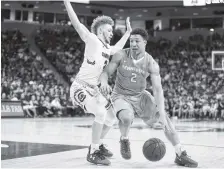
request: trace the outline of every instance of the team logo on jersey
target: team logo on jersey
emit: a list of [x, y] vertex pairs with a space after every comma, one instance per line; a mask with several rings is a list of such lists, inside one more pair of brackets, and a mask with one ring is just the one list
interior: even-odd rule
[[[83, 102], [85, 100], [86, 96], [83, 91], [82, 89], [79, 89], [75, 91], [74, 94], [74, 98], [76, 101], [76, 102], [80, 103], [78, 102]], [[77, 99], [78, 99], [78, 100], [77, 101]]]
[[110, 55], [109, 55], [106, 53], [102, 52], [102, 56], [108, 59], [109, 59]]
[[87, 63], [93, 65], [95, 65], [95, 61], [92, 62], [87, 59]]
[[146, 71], [143, 70], [137, 67], [128, 66], [124, 65], [122, 65], [123, 69], [124, 69], [128, 71], [133, 71], [139, 73], [146, 74]]
[[78, 98], [80, 102], [83, 102], [85, 100], [86, 96], [83, 92], [81, 92], [78, 94]]

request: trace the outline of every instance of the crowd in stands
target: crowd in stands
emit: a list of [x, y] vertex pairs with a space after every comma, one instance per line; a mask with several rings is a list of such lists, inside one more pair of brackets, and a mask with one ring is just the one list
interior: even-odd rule
[[[224, 119], [224, 71], [212, 71], [211, 60], [211, 50], [224, 50], [224, 36], [216, 33], [211, 36], [205, 37], [199, 34], [192, 36], [186, 41], [181, 38], [176, 42], [172, 42], [166, 39], [161, 39], [157, 41], [148, 41], [147, 50], [155, 59], [159, 63], [161, 72], [162, 82], [165, 98], [165, 104], [167, 112], [172, 116], [176, 116], [179, 118], [205, 118]], [[79, 107], [73, 108], [69, 96], [69, 88], [65, 88], [54, 80], [53, 74], [48, 70], [42, 70], [41, 61], [35, 53], [29, 50], [25, 37], [15, 40], [10, 36], [8, 36], [9, 32], [1, 33], [5, 35], [4, 44], [2, 54], [2, 73], [4, 73], [2, 83], [2, 99], [4, 94], [9, 100], [13, 97], [31, 102], [35, 105], [38, 103], [40, 107], [30, 111], [30, 105], [23, 102], [26, 115], [31, 117], [40, 115], [40, 112], [46, 112], [43, 114], [50, 117], [53, 111], [56, 116], [62, 116], [66, 114], [79, 114], [80, 116], [84, 114]], [[56, 30], [58, 29], [39, 29], [35, 38], [37, 45], [49, 60], [68, 82], [72, 83], [72, 78], [76, 75], [83, 60], [84, 49], [85, 45], [74, 29]], [[149, 77], [148, 82], [147, 90], [152, 91]], [[109, 80], [113, 88], [115, 75]], [[17, 44], [17, 49], [8, 47], [12, 44]], [[120, 38], [115, 34], [114, 43]], [[35, 63], [41, 67], [36, 68], [32, 65]], [[21, 63], [17, 68], [14, 63]], [[30, 61], [28, 62], [24, 59], [28, 57]], [[45, 76], [39, 72], [45, 71]], [[19, 36], [14, 31], [13, 35]], [[20, 50], [22, 47], [22, 59]], [[18, 95], [18, 91], [23, 94]], [[51, 107], [53, 103], [56, 107]], [[13, 51], [13, 55], [9, 53]], [[26, 73], [21, 74], [21, 71]]]
[[23, 107], [24, 113], [26, 117], [49, 117], [68, 116], [66, 115], [75, 116], [80, 116], [84, 114], [84, 112], [78, 108], [74, 108], [69, 97], [69, 87], [66, 88], [57, 82], [52, 71], [44, 67], [42, 62], [42, 58], [35, 53], [34, 51], [30, 51], [28, 43], [26, 37], [22, 35], [21, 31], [16, 30], [14, 31], [8, 31], [2, 32], [2, 39], [1, 62], [1, 100], [21, 101]]
[[224, 50], [224, 35], [215, 34], [213, 36], [209, 36], [206, 38], [200, 35], [196, 35], [189, 37], [188, 41], [185, 41], [181, 38], [176, 42], [171, 43], [169, 40], [162, 39], [155, 44], [151, 44], [147, 46], [152, 55], [158, 61], [161, 68], [161, 73], [164, 92], [166, 99], [166, 108], [171, 116], [177, 115], [179, 118], [184, 117], [209, 118], [219, 118], [224, 116], [223, 108], [224, 104], [224, 74], [223, 70], [219, 71], [212, 70], [211, 51], [214, 50]]
[[73, 77], [74, 73], [74, 72], [78, 72], [80, 66], [83, 60], [83, 53], [85, 45], [84, 44], [77, 33], [77, 32], [72, 29], [62, 30], [52, 29], [54, 30], [48, 29], [40, 29], [38, 31], [35, 39], [37, 44], [45, 55], [46, 57], [56, 68], [68, 81]]

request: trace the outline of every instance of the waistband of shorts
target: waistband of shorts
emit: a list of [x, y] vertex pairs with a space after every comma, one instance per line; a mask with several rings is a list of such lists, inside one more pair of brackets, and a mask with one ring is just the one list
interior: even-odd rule
[[84, 81], [79, 79], [80, 78], [75, 78], [75, 80], [74, 81], [82, 85], [89, 87], [93, 89], [97, 87], [98, 86], [92, 85]]
[[122, 93], [122, 89], [118, 89], [118, 90], [115, 88], [112, 93], [113, 96], [118, 96], [131, 98], [135, 98], [139, 99], [139, 98], [142, 94], [144, 92], [136, 93], [132, 93], [126, 94], [128, 93]]

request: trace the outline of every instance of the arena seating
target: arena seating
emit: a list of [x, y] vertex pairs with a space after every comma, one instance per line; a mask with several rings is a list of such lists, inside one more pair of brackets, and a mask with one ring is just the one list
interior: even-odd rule
[[[157, 41], [148, 41], [147, 50], [158, 62], [160, 66], [164, 94], [166, 99], [165, 103], [167, 112], [172, 116], [176, 116], [179, 118], [211, 118], [217, 119], [219, 112], [213, 107], [223, 101], [224, 85], [224, 75], [223, 71], [213, 71], [211, 68], [211, 50], [224, 50], [224, 35], [214, 33], [212, 36], [204, 37], [198, 34], [190, 37], [187, 41], [180, 38], [177, 42], [172, 42], [166, 39], [161, 39]], [[8, 32], [2, 32], [2, 99], [11, 99], [15, 97], [30, 102], [31, 96], [36, 97], [37, 102], [32, 104], [36, 107], [45, 107], [43, 108], [38, 108], [39, 113], [31, 112], [26, 113], [27, 117], [40, 116], [68, 116], [68, 114], [74, 116], [83, 116], [84, 114], [80, 109], [70, 110], [72, 106], [68, 93], [70, 89], [66, 89], [61, 85], [56, 83], [51, 70], [44, 69], [40, 57], [36, 56], [35, 52], [29, 50], [29, 46], [25, 37], [18, 31]], [[83, 60], [84, 44], [75, 30], [39, 29], [35, 38], [36, 43], [46, 57], [65, 78], [71, 85], [71, 79], [76, 75]], [[55, 109], [46, 105], [59, 97], [60, 106], [62, 107]], [[152, 91], [149, 77], [148, 82], [147, 90]], [[114, 85], [115, 75], [110, 80], [110, 85]], [[120, 38], [116, 37], [113, 42], [113, 44]], [[25, 106], [31, 104], [24, 102]], [[66, 110], [69, 107], [69, 111]]]
[[[29, 50], [29, 45], [26, 38], [20, 31], [16, 30], [17, 31], [10, 31], [2, 32], [2, 67], [1, 71], [2, 77], [1, 81], [2, 83], [2, 90], [1, 92], [2, 100], [21, 100], [23, 105], [24, 109], [25, 116], [30, 117], [59, 116], [68, 115], [66, 109], [72, 105], [69, 96], [69, 88], [65, 88], [55, 80], [52, 71], [44, 68], [41, 62], [41, 57], [37, 56], [35, 52]], [[61, 106], [57, 107], [53, 106], [56, 98], [59, 98]], [[72, 112], [74, 111], [69, 111], [72, 116], [77, 115]], [[82, 115], [83, 111], [80, 111], [79, 114]]]
[[83, 60], [84, 43], [81, 40], [79, 36], [76, 31], [68, 29], [69, 30], [58, 30], [43, 29], [39, 30], [38, 31], [35, 39], [37, 44], [45, 55], [47, 59], [51, 62], [62, 75], [69, 81], [76, 72], [78, 72], [80, 66]]

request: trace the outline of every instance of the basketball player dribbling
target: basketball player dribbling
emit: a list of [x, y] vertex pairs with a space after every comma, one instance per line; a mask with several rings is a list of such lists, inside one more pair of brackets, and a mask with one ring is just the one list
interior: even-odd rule
[[70, 96], [74, 104], [81, 106], [85, 111], [89, 113], [93, 113], [95, 117], [92, 127], [92, 142], [89, 148], [87, 156], [87, 161], [94, 164], [110, 165], [110, 160], [106, 157], [110, 157], [113, 155], [105, 146], [102, 142], [102, 140], [108, 132], [111, 127], [114, 123], [116, 119], [115, 113], [111, 106], [111, 103], [100, 92], [98, 86], [98, 79], [104, 68], [109, 62], [109, 57], [115, 53], [123, 48], [130, 35], [131, 29], [130, 23], [129, 21], [129, 16], [126, 21], [127, 26], [127, 30], [123, 37], [117, 42], [115, 46], [110, 46], [110, 41], [113, 35], [113, 28], [114, 22], [110, 17], [106, 16], [100, 16], [95, 19], [94, 20], [91, 26], [91, 32], [82, 24], [80, 22], [77, 16], [72, 7], [70, 2], [65, 0], [64, 3], [68, 13], [70, 19], [72, 24], [78, 33], [81, 38], [85, 43], [85, 47], [84, 60], [81, 66], [80, 70], [76, 76], [71, 86], [70, 91]]
[[[136, 113], [146, 124], [151, 126], [154, 123], [160, 121], [163, 125], [165, 135], [175, 148], [176, 156], [175, 163], [182, 166], [193, 167], [197, 167], [198, 163], [191, 159], [181, 145], [176, 131], [168, 116], [165, 114], [164, 98], [159, 69], [159, 65], [155, 61], [152, 56], [147, 53], [145, 49], [147, 43], [148, 35], [144, 29], [136, 28], [131, 32], [130, 39], [130, 48], [121, 50], [113, 56], [112, 60], [104, 70], [100, 77], [101, 87], [100, 89], [102, 93], [110, 93], [111, 88], [108, 84], [108, 79], [117, 69], [117, 75], [114, 88], [112, 94], [113, 105], [116, 112], [116, 115], [119, 121], [119, 126], [121, 134], [120, 143], [120, 150], [121, 154], [124, 159], [130, 159], [131, 157], [130, 143], [128, 135], [130, 128], [134, 118], [134, 113]], [[152, 84], [154, 97], [145, 90], [147, 82], [146, 79], [150, 75]]]

